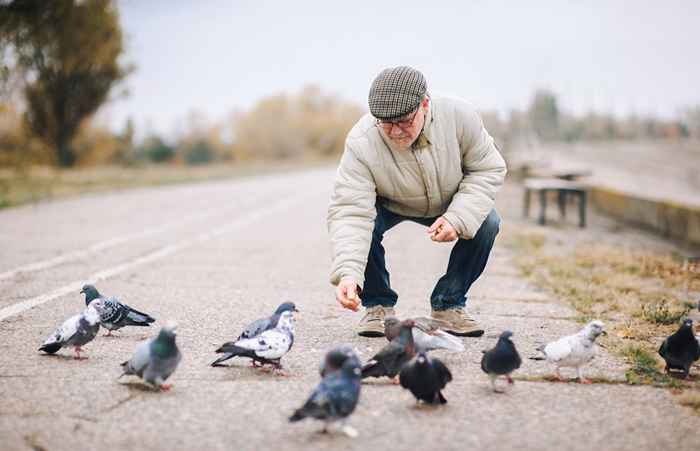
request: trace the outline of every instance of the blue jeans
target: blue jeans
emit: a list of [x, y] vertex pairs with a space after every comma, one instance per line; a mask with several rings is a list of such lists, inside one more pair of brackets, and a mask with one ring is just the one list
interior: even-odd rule
[[[443, 310], [465, 306], [467, 293], [470, 287], [482, 273], [488, 260], [495, 238], [498, 233], [501, 219], [496, 211], [492, 210], [480, 227], [473, 239], [458, 239], [451, 252], [446, 273], [438, 281], [430, 297], [432, 310]], [[396, 304], [399, 295], [390, 287], [390, 278], [385, 261], [385, 250], [382, 244], [384, 233], [404, 220], [410, 220], [428, 227], [438, 218], [407, 217], [392, 212], [377, 204], [377, 214], [365, 274], [365, 282], [360, 296], [364, 307], [380, 306], [391, 307]]]

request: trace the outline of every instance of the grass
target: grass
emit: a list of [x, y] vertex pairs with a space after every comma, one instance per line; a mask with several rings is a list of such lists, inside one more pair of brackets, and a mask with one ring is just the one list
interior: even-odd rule
[[545, 235], [540, 232], [507, 230], [504, 243], [515, 252], [515, 260], [521, 271], [533, 282], [569, 304], [577, 311], [579, 322], [602, 319], [609, 334], [604, 340], [607, 350], [626, 359], [630, 366], [625, 374], [626, 384], [665, 387], [685, 394], [679, 400], [700, 413], [700, 378], [684, 381], [663, 373], [663, 361], [656, 353], [661, 339], [677, 330], [680, 321], [697, 302], [690, 294], [700, 292], [700, 268], [689, 264], [678, 256], [657, 254], [597, 243], [548, 243]]
[[20, 170], [0, 167], [0, 209], [15, 206], [47, 200], [59, 199], [89, 193], [102, 192], [152, 186], [242, 177], [302, 169], [312, 167], [318, 167], [330, 164], [331, 160], [315, 160], [313, 161], [276, 161], [270, 162], [260, 161], [229, 164], [216, 164], [197, 166], [155, 165], [136, 167], [107, 166], [69, 169], [60, 169], [49, 167], [34, 167]]

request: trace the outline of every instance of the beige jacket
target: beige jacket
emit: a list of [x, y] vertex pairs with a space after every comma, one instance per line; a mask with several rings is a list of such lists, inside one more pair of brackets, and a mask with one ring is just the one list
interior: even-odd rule
[[376, 201], [392, 212], [411, 217], [431, 217], [444, 216], [463, 238], [472, 238], [494, 206], [495, 196], [506, 176], [506, 165], [493, 140], [486, 130], [477, 112], [465, 101], [453, 98], [433, 98], [431, 103], [422, 135], [417, 142], [421, 145], [409, 150], [396, 150], [368, 112], [353, 127], [346, 138], [345, 147], [337, 172], [328, 211], [327, 224], [331, 240], [332, 260], [331, 283], [335, 285], [344, 277], [351, 277], [362, 287], [376, 214]]

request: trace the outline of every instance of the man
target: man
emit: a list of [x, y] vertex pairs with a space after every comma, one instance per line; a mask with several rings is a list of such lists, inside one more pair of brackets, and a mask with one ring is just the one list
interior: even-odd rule
[[343, 155], [337, 173], [328, 212], [328, 224], [333, 256], [331, 281], [336, 287], [336, 299], [345, 308], [358, 311], [358, 294], [366, 311], [357, 328], [360, 336], [383, 336], [383, 318], [393, 315], [398, 296], [390, 285], [382, 239], [385, 232], [405, 219], [428, 226], [426, 237], [437, 243], [457, 241], [452, 250], [446, 272], [438, 281], [430, 297], [433, 318], [445, 321], [449, 326], [447, 331], [459, 336], [481, 336], [484, 329], [465, 312], [467, 290], [483, 271], [499, 228], [500, 219], [494, 208], [494, 198], [505, 177], [506, 164], [474, 109], [464, 101], [451, 98], [430, 98], [424, 75], [412, 68], [403, 66], [385, 69], [373, 81], [369, 95], [370, 112], [362, 117], [348, 134]]

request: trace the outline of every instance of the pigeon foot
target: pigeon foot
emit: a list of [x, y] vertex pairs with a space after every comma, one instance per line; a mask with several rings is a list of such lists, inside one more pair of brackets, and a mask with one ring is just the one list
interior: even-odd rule
[[344, 425], [341, 429], [341, 431], [351, 438], [355, 438], [359, 436], [359, 434], [357, 430], [352, 427], [348, 425]]
[[168, 391], [172, 388], [172, 384], [161, 384], [159, 388], [163, 391]]

